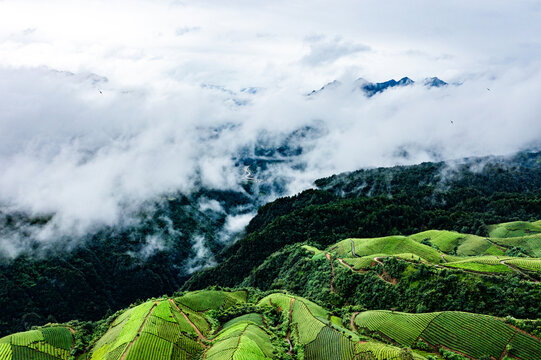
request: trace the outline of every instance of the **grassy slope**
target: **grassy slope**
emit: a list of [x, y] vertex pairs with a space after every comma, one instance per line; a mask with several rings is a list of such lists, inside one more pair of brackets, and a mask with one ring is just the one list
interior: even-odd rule
[[[522, 271], [541, 273], [541, 260], [533, 258], [520, 258], [504, 256], [508, 249], [519, 245], [530, 253], [541, 256], [541, 234], [501, 239], [496, 238], [492, 239], [450, 231], [430, 230], [408, 236], [391, 236], [378, 238], [358, 239], [345, 239], [331, 246], [327, 250], [340, 258], [355, 269], [366, 269], [375, 264], [374, 258], [381, 258], [389, 256], [395, 256], [402, 259], [479, 272], [498, 274], [510, 273], [514, 271], [502, 262], [512, 265]], [[306, 246], [307, 250], [319, 254], [319, 250], [315, 248]], [[494, 226], [501, 228], [502, 224]], [[449, 255], [453, 253], [458, 255]]]
[[520, 237], [532, 235], [537, 234], [541, 234], [541, 221], [532, 222], [520, 221], [515, 221], [513, 222], [509, 222], [492, 225], [488, 227], [489, 232], [489, 236], [495, 238], [503, 238]]
[[60, 326], [51, 326], [25, 332], [13, 334], [0, 339], [0, 360], [16, 360], [20, 359], [31, 360], [38, 360], [45, 359], [49, 360], [60, 359], [64, 360], [68, 359], [71, 350], [74, 344], [74, 340], [71, 330], [66, 327]]
[[252, 359], [256, 360], [272, 358], [274, 349], [271, 341], [270, 334], [264, 328], [249, 321], [240, 321], [227, 327], [223, 330], [215, 337], [212, 345], [205, 353], [205, 359], [213, 360], [240, 359]]
[[[362, 341], [357, 334], [328, 320], [329, 315], [326, 310], [308, 300], [301, 297], [279, 293], [269, 295], [260, 301], [259, 305], [274, 305], [283, 312], [285, 317], [291, 315], [289, 326], [293, 339], [303, 347], [304, 355], [307, 359], [356, 359], [362, 354], [373, 357], [378, 360], [391, 359], [398, 359], [400, 355], [400, 348], [374, 341]], [[414, 359], [421, 360], [425, 358], [414, 353]]]
[[500, 358], [506, 351], [507, 344], [522, 344], [517, 348], [511, 347], [509, 354], [524, 360], [535, 360], [537, 355], [541, 353], [541, 340], [535, 338], [519, 331], [501, 320], [490, 316], [480, 315], [461, 312], [446, 312], [419, 314], [413, 314], [385, 311], [369, 311], [358, 314], [355, 319], [357, 327], [367, 329], [373, 332], [379, 332], [401, 345], [412, 346], [419, 338], [435, 347], [443, 346], [475, 358], [488, 354], [494, 358]]
[[147, 302], [125, 311], [114, 321], [108, 331], [97, 341], [92, 350], [91, 355], [91, 360], [112, 359], [120, 359], [123, 355], [126, 360], [134, 360], [173, 359], [199, 356], [204, 350], [206, 338], [210, 329], [210, 325], [202, 312], [210, 310], [225, 309], [233, 305], [246, 303], [246, 291], [228, 292], [212, 290], [205, 290], [186, 294], [174, 300], [168, 299]]

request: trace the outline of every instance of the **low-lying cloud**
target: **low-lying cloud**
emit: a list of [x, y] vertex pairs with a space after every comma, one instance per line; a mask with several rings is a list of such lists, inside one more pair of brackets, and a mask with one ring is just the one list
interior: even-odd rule
[[[513, 72], [499, 74], [497, 78], [476, 78], [465, 81], [462, 85], [427, 89], [422, 84], [388, 90], [369, 98], [355, 88], [354, 79], [310, 97], [285, 89], [268, 89], [260, 94], [250, 95], [248, 104], [240, 106], [229, 101], [235, 94], [219, 93], [196, 87], [169, 95], [167, 99], [154, 102], [149, 96], [117, 93], [112, 95], [88, 94], [88, 82], [44, 69], [1, 70], [4, 80], [10, 76], [12, 83], [3, 83], [1, 92], [8, 95], [0, 101], [5, 112], [1, 122], [2, 129], [0, 199], [4, 207], [26, 211], [32, 214], [54, 214], [54, 231], [82, 234], [94, 225], [113, 225], [147, 200], [165, 193], [178, 191], [189, 193], [197, 187], [241, 191], [247, 175], [235, 159], [244, 151], [254, 158], [257, 141], [262, 135], [277, 148], [294, 131], [303, 127], [320, 128], [316, 136], [296, 137], [291, 144], [302, 147], [302, 152], [270, 167], [267, 181], [283, 179], [290, 194], [309, 186], [314, 179], [334, 173], [365, 167], [412, 163], [487, 154], [504, 154], [539, 145], [541, 104], [536, 100], [541, 87], [541, 73], [533, 71], [529, 74]], [[202, 208], [216, 210], [220, 204], [210, 201], [201, 203]], [[8, 96], [13, 88], [19, 88], [17, 96]], [[230, 227], [239, 228], [237, 220], [231, 219]], [[283, 160], [281, 155], [272, 155]]]
[[[316, 1], [302, 7], [255, 5], [238, 0], [226, 5], [212, 0], [195, 5], [162, 1], [115, 2], [110, 10], [106, 2], [97, 2], [92, 9], [81, 3], [56, 1], [51, 3], [2, 1], [0, 10], [0, 211], [21, 211], [37, 216], [53, 216], [49, 225], [33, 235], [42, 242], [67, 234], [80, 236], [95, 228], [128, 222], [139, 207], [158, 196], [179, 192], [187, 194], [201, 187], [242, 192], [247, 182], [267, 189], [259, 194], [261, 202], [310, 187], [316, 178], [363, 167], [385, 166], [490, 154], [505, 154], [540, 146], [541, 74], [538, 22], [513, 21], [515, 15], [535, 20], [539, 10], [527, 2], [458, 2], [455, 9], [434, 2], [414, 1], [419, 10], [414, 17], [402, 16], [385, 22], [391, 15], [412, 10], [401, 1], [392, 1], [384, 6], [341, 1], [330, 10], [327, 3]], [[408, 76], [417, 81], [416, 85], [393, 88], [368, 99], [354, 81], [360, 77], [376, 82]], [[241, 230], [253, 212], [249, 209], [228, 216], [224, 235]], [[435, 89], [422, 86], [423, 78], [437, 76], [453, 85]], [[2, 233], [2, 247], [16, 254], [17, 233]], [[211, 198], [199, 202], [201, 211], [222, 212], [222, 206]], [[268, 160], [267, 169], [245, 169], [247, 158]], [[341, 83], [314, 96], [304, 95], [336, 79]], [[148, 251], [162, 247], [159, 241], [150, 239]], [[280, 148], [284, 143], [290, 148], [270, 153], [267, 148]], [[194, 246], [202, 248], [203, 240], [194, 237]], [[89, 20], [92, 13], [103, 21]], [[494, 15], [487, 19], [486, 8]]]
[[306, 42], [309, 46], [310, 52], [303, 57], [302, 62], [312, 66], [323, 65], [332, 63], [343, 57], [357, 53], [370, 50], [370, 47], [366, 45], [358, 43], [349, 43], [338, 37], [331, 39], [327, 39], [324, 37], [316, 36], [307, 38]]

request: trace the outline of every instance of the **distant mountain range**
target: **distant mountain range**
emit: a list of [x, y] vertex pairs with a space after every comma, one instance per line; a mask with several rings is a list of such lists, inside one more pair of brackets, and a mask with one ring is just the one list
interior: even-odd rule
[[[383, 92], [389, 88], [396, 87], [411, 86], [416, 82], [408, 77], [404, 77], [397, 81], [393, 79], [383, 82], [374, 83], [366, 80], [363, 78], [358, 78], [354, 83], [354, 88], [362, 90], [367, 97], [371, 97], [378, 93]], [[443, 87], [449, 85], [448, 83], [436, 77], [423, 79], [423, 86], [430, 88], [435, 87]], [[322, 92], [322, 91], [336, 88], [342, 85], [341, 81], [335, 80], [325, 85], [318, 90], [314, 90], [306, 95], [311, 96]]]

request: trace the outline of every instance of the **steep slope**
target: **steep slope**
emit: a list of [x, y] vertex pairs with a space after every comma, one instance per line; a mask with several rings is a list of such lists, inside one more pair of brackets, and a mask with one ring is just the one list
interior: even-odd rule
[[367, 238], [414, 234], [430, 229], [446, 230], [479, 235], [465, 239], [443, 239], [436, 241], [447, 247], [458, 245], [456, 255], [473, 255], [477, 251], [484, 248], [485, 253], [499, 255], [498, 243], [492, 244], [483, 238], [487, 233], [486, 225], [512, 220], [541, 218], [541, 170], [540, 153], [518, 155], [510, 159], [472, 159], [449, 169], [445, 163], [427, 163], [414, 166], [372, 169], [338, 175], [316, 181], [317, 190], [309, 190], [292, 197], [280, 199], [259, 209], [258, 214], [247, 227], [248, 235], [222, 252], [219, 257], [222, 262], [217, 267], [194, 274], [184, 285], [184, 289], [195, 289], [217, 284], [233, 286], [242, 282], [246, 273], [262, 263], [268, 256], [287, 245], [306, 241], [323, 248], [347, 238]]
[[354, 319], [356, 327], [373, 332], [377, 332], [403, 346], [431, 347], [436, 348], [444, 347], [458, 352], [472, 358], [480, 358], [484, 356], [500, 359], [507, 355], [517, 359], [528, 360], [536, 360], [541, 352], [541, 339], [531, 335], [506, 323], [501, 319], [475, 314], [460, 312], [447, 312], [416, 314], [412, 314], [384, 311], [368, 311], [357, 314]]
[[[293, 341], [302, 347], [304, 359], [308, 360], [331, 359], [339, 359], [348, 360], [370, 358], [379, 360], [392, 359], [400, 359], [403, 351], [399, 348], [378, 342], [363, 340], [355, 333], [331, 322], [329, 312], [306, 299], [299, 297], [279, 293], [269, 295], [261, 300], [258, 304], [274, 306], [288, 318], [288, 333]], [[413, 359], [420, 360], [426, 359], [418, 354], [411, 354]]]
[[[378, 244], [382, 247], [363, 248], [370, 254], [362, 257], [341, 257], [352, 253], [352, 240], [343, 241], [324, 250], [300, 244], [287, 246], [267, 258], [263, 263], [252, 270], [242, 282], [242, 286], [252, 286], [265, 290], [282, 288], [324, 303], [359, 305], [369, 309], [394, 309], [411, 312], [458, 310], [488, 314], [504, 317], [510, 315], [517, 317], [539, 318], [541, 313], [537, 305], [541, 300], [541, 284], [538, 280], [541, 275], [538, 268], [541, 259], [487, 255], [466, 257], [450, 256], [405, 237], [390, 237], [414, 247], [401, 248], [391, 255], [389, 250], [398, 248], [392, 241], [387, 243], [380, 238], [369, 241], [370, 245]], [[433, 263], [418, 256], [434, 257]], [[401, 251], [415, 251], [419, 249], [429, 254], [406, 252]]]
[[[196, 358], [203, 351], [204, 345], [198, 337], [200, 331], [189, 318], [187, 314], [179, 309], [172, 300], [150, 301], [125, 311], [117, 318], [104, 336], [100, 338], [93, 348], [90, 359], [94, 360], [127, 359], [171, 359]], [[205, 321], [201, 317], [198, 322], [203, 330]], [[194, 312], [191, 317], [199, 317]]]
[[0, 339], [0, 360], [67, 360], [74, 345], [74, 338], [71, 329], [61, 326], [51, 326], [25, 332], [13, 334]]
[[534, 222], [516, 221], [488, 226], [489, 237], [498, 238], [508, 238], [521, 237], [538, 234], [541, 234], [541, 221]]

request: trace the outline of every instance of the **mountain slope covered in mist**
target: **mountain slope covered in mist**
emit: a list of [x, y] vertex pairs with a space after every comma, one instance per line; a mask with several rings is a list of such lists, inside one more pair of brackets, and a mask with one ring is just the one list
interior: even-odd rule
[[338, 175], [316, 181], [317, 189], [305, 191], [293, 197], [279, 199], [260, 208], [257, 215], [247, 226], [247, 236], [224, 250], [219, 258], [224, 260], [216, 267], [194, 274], [185, 286], [189, 289], [218, 283], [228, 286], [240, 283], [249, 271], [263, 262], [269, 255], [287, 245], [306, 241], [314, 245], [326, 247], [344, 238], [385, 236], [397, 234], [409, 235], [428, 229], [450, 230], [486, 236], [486, 225], [508, 221], [541, 218], [541, 168], [540, 153], [523, 153], [509, 159], [489, 158], [477, 158], [458, 163], [425, 163], [413, 166], [372, 169]]

